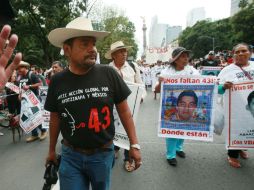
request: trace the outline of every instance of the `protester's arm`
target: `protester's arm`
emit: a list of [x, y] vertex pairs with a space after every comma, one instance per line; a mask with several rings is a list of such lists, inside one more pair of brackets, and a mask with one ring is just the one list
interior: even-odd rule
[[11, 32], [11, 28], [9, 25], [5, 25], [2, 29], [2, 30], [0, 34], [0, 89], [2, 89], [4, 88], [6, 83], [20, 62], [22, 58], [22, 54], [21, 53], [17, 53], [14, 58], [12, 63], [7, 67], [8, 61], [10, 60], [14, 50], [17, 44], [18, 40], [18, 36], [16, 35], [15, 34], [10, 37], [8, 45], [6, 47], [6, 41], [7, 41], [9, 37]]
[[161, 89], [161, 82], [165, 79], [163, 77], [159, 77], [159, 81], [157, 85], [155, 87], [155, 91], [156, 93], [160, 93]]
[[55, 150], [58, 138], [60, 131], [60, 118], [58, 113], [56, 112], [51, 112], [50, 115], [50, 119], [49, 136], [50, 136], [49, 149], [48, 158], [47, 156], [46, 164], [50, 161], [55, 161], [53, 162], [57, 163], [56, 154]]
[[[117, 110], [122, 123], [129, 138], [130, 144], [138, 144], [138, 140], [136, 134], [134, 123], [131, 113], [131, 112], [127, 103], [127, 100], [125, 100], [120, 103], [116, 105]], [[141, 157], [140, 150], [134, 148], [130, 148], [129, 153], [131, 158], [133, 158], [135, 162], [135, 169], [139, 168], [141, 164]]]
[[227, 89], [228, 89], [232, 88], [233, 84], [232, 82], [225, 82], [224, 84], [220, 84], [218, 87], [218, 93], [220, 94], [224, 94], [226, 90]]

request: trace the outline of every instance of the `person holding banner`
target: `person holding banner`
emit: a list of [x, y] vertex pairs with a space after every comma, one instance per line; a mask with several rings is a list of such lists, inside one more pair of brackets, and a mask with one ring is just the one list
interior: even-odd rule
[[[41, 82], [38, 77], [38, 76], [33, 73], [31, 72], [33, 71], [29, 71], [30, 64], [22, 60], [18, 66], [18, 73], [20, 77], [19, 84], [20, 88], [25, 91], [30, 90], [38, 97], [39, 93], [39, 86], [41, 86]], [[33, 142], [39, 139], [42, 141], [43, 140], [47, 137], [47, 130], [42, 128], [42, 125], [39, 125], [38, 127], [33, 130], [31, 136], [26, 139], [27, 144], [28, 143]], [[41, 135], [39, 136], [38, 132], [38, 128], [41, 132]], [[23, 109], [21, 104], [21, 110]]]
[[[218, 93], [223, 94], [225, 93], [225, 90], [232, 88], [234, 83], [236, 82], [245, 81], [253, 81], [254, 79], [254, 63], [248, 60], [250, 59], [251, 53], [249, 45], [244, 43], [240, 43], [233, 47], [234, 61], [234, 63], [222, 69], [222, 70], [218, 76], [220, 84], [219, 86]], [[240, 168], [241, 166], [240, 161], [238, 160], [239, 154], [242, 158], [247, 159], [248, 155], [246, 151], [240, 150], [228, 150], [228, 161], [231, 166], [236, 168]]]
[[[194, 75], [200, 75], [200, 74], [196, 69], [191, 66], [188, 65], [190, 51], [185, 49], [184, 47], [179, 47], [175, 49], [174, 49], [172, 53], [172, 58], [170, 61], [170, 66], [161, 71], [161, 74], [159, 79], [159, 83], [156, 87], [156, 92], [160, 92], [161, 87], [161, 83], [164, 79], [165, 78], [169, 78], [170, 76], [181, 75], [187, 76]], [[170, 138], [166, 138], [166, 150], [167, 148], [166, 156], [168, 163], [172, 166], [176, 166], [177, 164], [176, 155], [177, 155], [182, 158], [185, 158], [185, 153], [183, 150], [183, 144], [184, 140], [182, 139]], [[181, 114], [181, 118], [185, 120], [186, 119], [187, 120], [191, 118], [195, 107], [196, 107], [197, 101], [197, 97], [195, 96], [195, 92], [189, 92], [183, 91], [184, 94], [180, 95], [179, 96], [177, 102], [178, 107], [181, 107], [180, 104], [188, 104], [188, 107], [193, 107], [193, 109], [188, 109], [188, 114]], [[178, 117], [181, 112], [180, 110], [184, 111], [182, 110], [184, 109], [179, 109], [179, 112]]]
[[[119, 74], [124, 81], [134, 83], [143, 84], [138, 66], [134, 63], [127, 63], [128, 49], [132, 47], [130, 46], [125, 46], [125, 45], [122, 41], [118, 41], [111, 44], [110, 49], [105, 55], [106, 60], [107, 59], [112, 59], [113, 61], [109, 63], [109, 66], [112, 66]], [[135, 170], [135, 166], [133, 162], [131, 162], [131, 160], [129, 156], [129, 151], [125, 149], [124, 152], [124, 167], [126, 171], [131, 172]], [[115, 157], [117, 160], [119, 153], [120, 147], [116, 146], [114, 147], [115, 153]]]
[[[8, 25], [4, 25], [1, 31], [0, 36], [0, 90], [3, 90], [5, 86], [5, 85], [11, 76], [14, 70], [16, 69], [20, 62], [22, 58], [22, 54], [21, 53], [17, 53], [14, 58], [11, 64], [9, 65], [8, 66], [8, 62], [11, 58], [14, 50], [18, 42], [18, 36], [14, 34], [9, 38], [11, 31], [11, 27]], [[8, 44], [6, 43], [8, 39]]]
[[123, 80], [113, 68], [102, 64], [95, 64], [97, 56], [96, 40], [102, 39], [110, 33], [106, 32], [93, 30], [91, 20], [84, 17], [78, 17], [67, 24], [66, 28], [58, 28], [51, 31], [48, 36], [50, 43], [57, 47], [62, 48], [68, 61], [69, 68], [54, 75], [51, 79], [45, 104], [45, 110], [50, 111], [50, 140], [48, 158], [47, 156], [46, 165], [51, 161], [57, 162], [55, 149], [60, 131], [63, 137], [61, 160], [59, 168], [60, 186], [60, 190], [88, 190], [91, 184], [92, 189], [109, 190], [111, 173], [114, 161], [114, 149], [113, 140], [115, 132], [113, 113], [113, 107], [116, 106], [119, 116], [128, 135], [130, 143], [130, 149], [129, 153], [135, 164], [135, 169], [137, 169], [142, 165], [140, 149], [130, 109], [127, 103], [127, 98], [131, 92]]

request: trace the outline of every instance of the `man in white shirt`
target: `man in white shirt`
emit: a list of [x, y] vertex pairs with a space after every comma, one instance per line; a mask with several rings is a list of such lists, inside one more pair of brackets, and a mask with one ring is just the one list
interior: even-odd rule
[[[126, 82], [136, 83], [143, 84], [140, 73], [140, 70], [138, 66], [134, 63], [133, 62], [129, 63], [127, 62], [128, 52], [128, 50], [132, 47], [130, 46], [125, 46], [125, 45], [122, 41], [118, 41], [110, 45], [110, 50], [105, 54], [105, 58], [108, 59], [112, 59], [112, 62], [109, 63], [109, 66], [112, 66], [119, 74], [123, 79]], [[124, 154], [125, 158], [124, 159], [125, 165], [125, 169], [129, 172], [135, 171], [134, 170], [135, 166], [131, 163], [129, 156], [129, 151], [125, 149]], [[120, 147], [116, 146], [115, 147], [115, 158], [118, 158]], [[144, 96], [145, 95], [142, 95], [142, 100]]]

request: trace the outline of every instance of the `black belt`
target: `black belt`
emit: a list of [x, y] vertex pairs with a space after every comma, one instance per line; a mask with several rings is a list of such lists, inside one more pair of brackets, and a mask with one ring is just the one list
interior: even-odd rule
[[105, 144], [101, 147], [97, 148], [86, 149], [75, 147], [68, 142], [68, 141], [64, 139], [60, 142], [64, 145], [68, 147], [77, 152], [87, 155], [92, 155], [98, 152], [108, 152], [114, 150], [108, 146], [112, 145], [113, 141], [114, 140], [112, 140]]

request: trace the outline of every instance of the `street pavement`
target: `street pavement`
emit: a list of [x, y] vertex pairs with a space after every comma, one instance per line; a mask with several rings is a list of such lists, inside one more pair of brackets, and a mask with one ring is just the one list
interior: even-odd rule
[[[120, 157], [116, 160], [112, 175], [112, 179], [111, 190], [118, 190], [189, 190], [254, 190], [254, 150], [249, 151], [250, 157], [248, 160], [241, 160], [242, 168], [236, 169], [229, 166], [224, 143], [225, 135], [214, 137], [214, 142], [210, 143], [197, 141], [185, 141], [184, 147], [186, 154], [186, 159], [177, 158], [178, 162], [177, 167], [173, 167], [168, 164], [165, 157], [165, 139], [157, 137], [157, 131], [159, 111], [159, 97], [154, 101], [152, 92], [148, 88], [148, 95], [140, 107], [140, 111], [137, 123], [137, 132], [142, 149], [142, 155], [143, 165], [137, 171], [130, 173], [126, 172], [123, 167], [123, 149], [120, 153]], [[49, 139], [41, 142], [26, 143], [25, 139], [28, 135], [23, 135], [22, 139], [16, 143], [12, 143], [12, 135], [10, 130], [2, 129], [4, 136], [0, 136], [0, 190], [41, 190], [44, 182], [43, 178], [45, 158], [47, 154]], [[57, 149], [60, 150], [60, 142]]]

